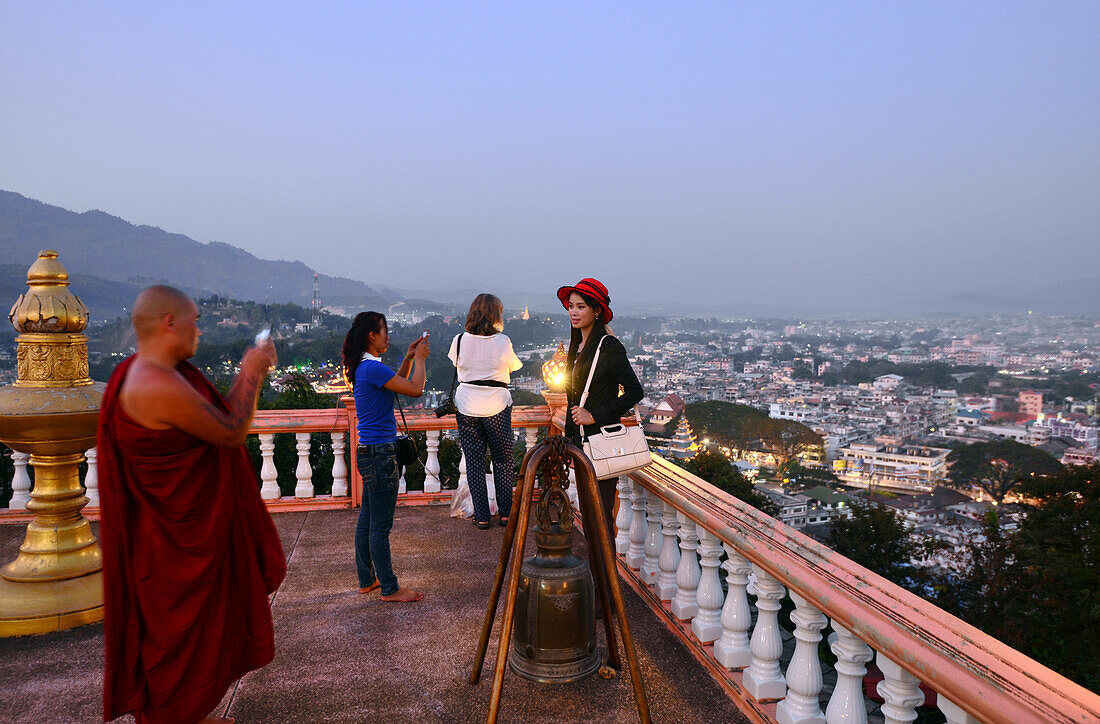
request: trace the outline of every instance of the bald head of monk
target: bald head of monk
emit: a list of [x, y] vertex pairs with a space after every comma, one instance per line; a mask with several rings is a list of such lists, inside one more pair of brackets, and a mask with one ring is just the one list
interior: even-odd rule
[[143, 290], [137, 298], [132, 311], [132, 322], [140, 348], [153, 346], [159, 348], [167, 346], [176, 351], [180, 359], [187, 359], [194, 354], [200, 333], [197, 327], [198, 310], [193, 300], [180, 290], [166, 285], [156, 285]]

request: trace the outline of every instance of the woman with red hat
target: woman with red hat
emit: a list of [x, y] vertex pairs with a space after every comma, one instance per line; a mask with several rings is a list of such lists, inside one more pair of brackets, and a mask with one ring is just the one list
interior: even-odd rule
[[[557, 296], [569, 313], [571, 331], [566, 370], [568, 407], [554, 420], [578, 446], [590, 435], [598, 432], [601, 427], [616, 423], [644, 397], [644, 392], [630, 363], [624, 346], [606, 327], [613, 317], [608, 291], [602, 283], [592, 278], [585, 278], [575, 285], [558, 288]], [[600, 499], [610, 534], [614, 537], [614, 509], [617, 477], [599, 481]], [[584, 406], [579, 405], [597, 349], [599, 356]]]

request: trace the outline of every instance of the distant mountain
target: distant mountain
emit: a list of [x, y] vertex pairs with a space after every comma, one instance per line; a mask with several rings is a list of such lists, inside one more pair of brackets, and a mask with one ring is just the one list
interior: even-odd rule
[[[4, 263], [22, 266], [23, 274], [41, 249], [55, 249], [70, 275], [85, 275], [141, 287], [162, 282], [186, 289], [197, 295], [215, 294], [244, 300], [297, 303], [308, 306], [312, 298], [313, 270], [302, 263], [260, 259], [236, 247], [220, 242], [201, 243], [181, 234], [173, 234], [152, 226], [137, 226], [101, 211], [77, 213], [36, 201], [13, 192], [0, 190], [0, 247]], [[384, 308], [403, 299], [390, 292], [379, 292], [360, 281], [320, 275], [323, 303]], [[79, 296], [88, 294], [83, 288], [76, 289]], [[126, 289], [126, 298], [134, 298]]]

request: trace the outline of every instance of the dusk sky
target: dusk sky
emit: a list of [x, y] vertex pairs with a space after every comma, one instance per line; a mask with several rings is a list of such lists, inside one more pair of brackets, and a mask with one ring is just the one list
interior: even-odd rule
[[602, 278], [615, 300], [674, 299], [718, 307], [735, 301], [821, 303], [931, 297], [1096, 276], [1100, 218], [1100, 2], [953, 2], [938, 3], [316, 3], [6, 3], [0, 19], [0, 188], [73, 210], [100, 209], [133, 222], [239, 246], [260, 257], [302, 261], [323, 273], [424, 290], [469, 278], [489, 290], [522, 289], [545, 293], [586, 276]]

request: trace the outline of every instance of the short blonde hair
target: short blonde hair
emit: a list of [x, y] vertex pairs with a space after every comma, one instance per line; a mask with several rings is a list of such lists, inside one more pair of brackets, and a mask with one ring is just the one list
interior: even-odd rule
[[499, 332], [503, 327], [503, 302], [493, 294], [483, 293], [476, 296], [472, 303], [466, 316], [465, 331], [471, 334], [482, 336], [488, 336]]

